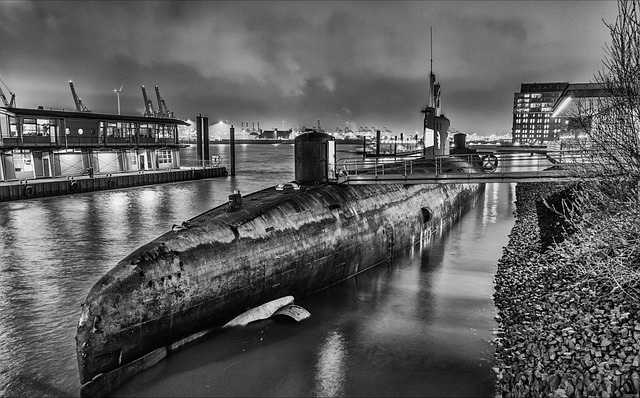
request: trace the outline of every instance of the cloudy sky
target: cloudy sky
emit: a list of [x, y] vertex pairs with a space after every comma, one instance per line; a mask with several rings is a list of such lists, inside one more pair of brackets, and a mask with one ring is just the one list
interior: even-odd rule
[[433, 70], [442, 86], [442, 108], [454, 129], [474, 134], [510, 133], [513, 95], [523, 82], [589, 82], [601, 67], [610, 34], [603, 21], [614, 22], [618, 5], [613, 1], [408, 1], [255, 1], [21, 1], [1, 0], [0, 7], [0, 77], [3, 90], [15, 92], [18, 107], [75, 108], [68, 83], [71, 79], [84, 104], [95, 112], [117, 113], [117, 98], [114, 92], [125, 80], [121, 95], [122, 114], [143, 114], [144, 108], [140, 85], [145, 85], [156, 107], [154, 85], [158, 86], [170, 110], [183, 119], [194, 119], [199, 113], [208, 116], [211, 122], [227, 120], [239, 128], [241, 121], [259, 121], [262, 129], [314, 126], [319, 118], [323, 128], [373, 126], [413, 134], [422, 126], [420, 110], [427, 102], [430, 49], [429, 28], [433, 28]]

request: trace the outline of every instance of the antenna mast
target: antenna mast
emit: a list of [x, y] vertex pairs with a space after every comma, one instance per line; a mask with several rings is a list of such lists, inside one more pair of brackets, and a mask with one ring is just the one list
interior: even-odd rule
[[432, 27], [430, 27], [430, 75], [429, 98], [429, 106], [431, 107], [435, 107], [434, 94], [434, 89], [435, 77], [433, 73], [433, 42]]

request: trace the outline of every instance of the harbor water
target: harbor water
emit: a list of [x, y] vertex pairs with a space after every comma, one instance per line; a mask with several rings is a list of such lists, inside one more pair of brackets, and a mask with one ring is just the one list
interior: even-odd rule
[[[114, 396], [493, 396], [493, 345], [494, 331], [493, 278], [498, 260], [514, 221], [514, 184], [488, 184], [474, 206], [452, 228], [397, 254], [390, 264], [384, 264], [336, 286], [295, 301], [310, 312], [312, 317], [302, 322], [270, 319], [216, 333], [164, 360], [125, 383]], [[79, 396], [79, 383], [74, 339], [81, 305], [93, 284], [127, 254], [178, 224], [228, 200], [228, 195], [237, 190], [245, 194], [294, 179], [294, 145], [246, 144], [236, 146], [237, 176], [46, 198], [0, 203], [0, 396]], [[211, 145], [211, 153], [228, 162], [229, 146]], [[338, 145], [338, 157], [352, 157], [351, 147]], [[183, 158], [195, 158], [195, 148], [185, 148]]]

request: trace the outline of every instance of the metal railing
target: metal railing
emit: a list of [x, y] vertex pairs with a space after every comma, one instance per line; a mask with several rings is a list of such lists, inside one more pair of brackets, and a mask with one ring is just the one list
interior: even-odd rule
[[219, 167], [221, 163], [221, 160], [219, 156], [212, 156], [212, 160], [199, 160], [185, 159], [181, 159], [180, 165], [181, 167], [198, 168], [206, 168]]
[[483, 180], [494, 182], [498, 181], [537, 180], [565, 180], [577, 178], [576, 167], [589, 159], [589, 155], [579, 151], [564, 151], [553, 154], [473, 154], [442, 156], [429, 159], [419, 158], [404, 158], [342, 159], [338, 161], [337, 176], [338, 182], [352, 184], [397, 183], [458, 182], [462, 181]]

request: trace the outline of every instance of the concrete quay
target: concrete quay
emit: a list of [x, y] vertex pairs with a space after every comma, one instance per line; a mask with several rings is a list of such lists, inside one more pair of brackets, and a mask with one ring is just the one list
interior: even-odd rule
[[187, 168], [160, 170], [153, 170], [134, 172], [78, 176], [74, 177], [44, 178], [7, 182], [0, 183], [0, 202], [64, 195], [141, 186], [219, 177], [226, 177], [228, 173], [225, 167], [211, 167], [203, 168]]
[[558, 241], [557, 229], [562, 229], [562, 224], [553, 215], [541, 208], [539, 198], [557, 197], [563, 186], [553, 184], [529, 183], [517, 185], [516, 220], [496, 272], [494, 301], [498, 310], [497, 318], [501, 329], [496, 340], [496, 396], [511, 397], [620, 397], [627, 398], [640, 396], [640, 307], [622, 290], [612, 289], [597, 279], [581, 277], [574, 267], [577, 262], [590, 262], [584, 253], [568, 253], [547, 244], [551, 235]]

